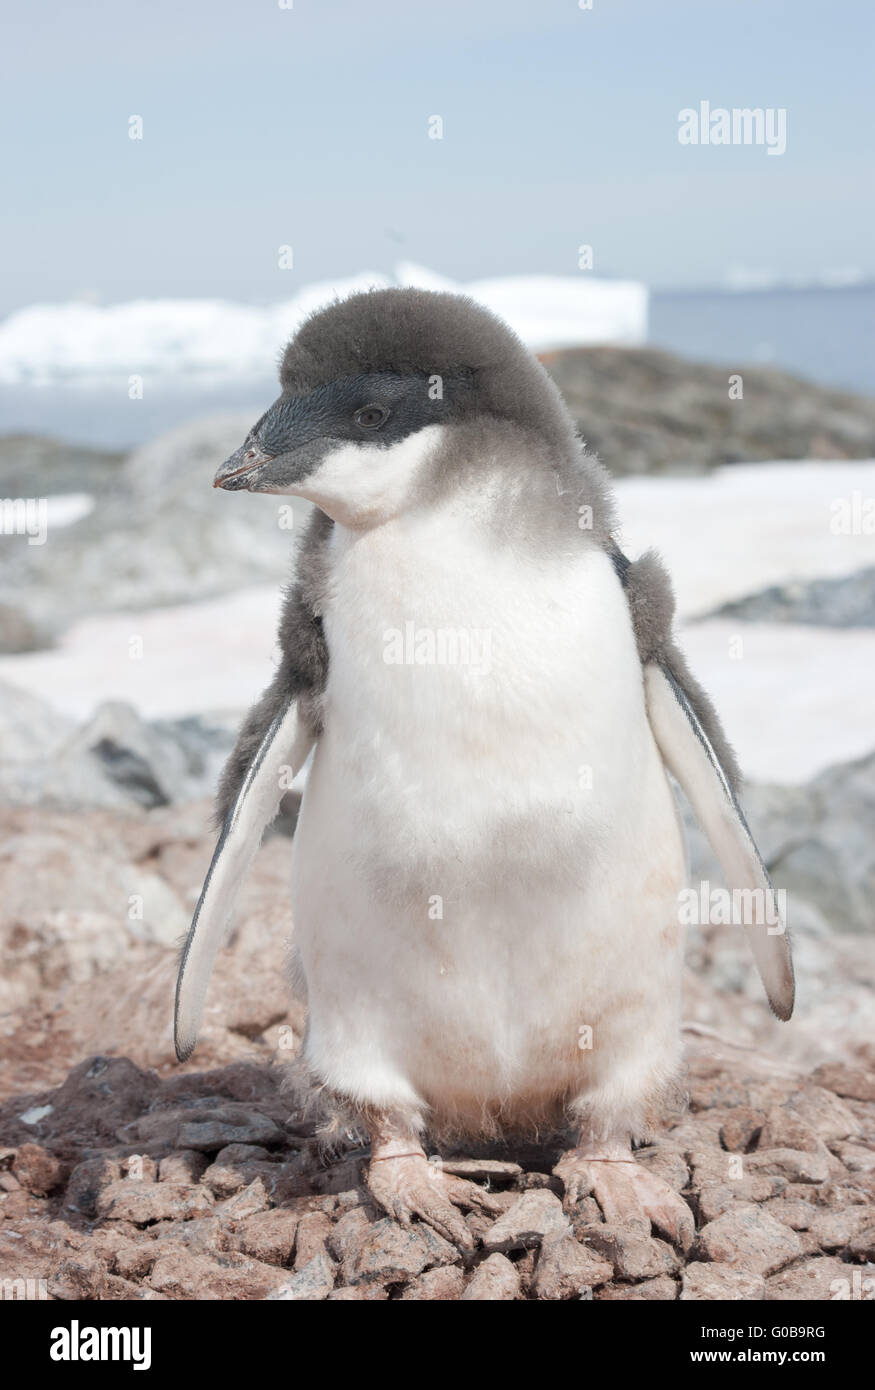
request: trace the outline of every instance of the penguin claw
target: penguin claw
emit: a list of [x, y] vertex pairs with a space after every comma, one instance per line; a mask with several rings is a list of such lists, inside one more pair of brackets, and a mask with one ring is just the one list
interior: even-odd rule
[[687, 1254], [695, 1237], [695, 1221], [691, 1210], [682, 1197], [663, 1179], [630, 1159], [603, 1158], [573, 1150], [564, 1155], [553, 1170], [565, 1186], [564, 1207], [571, 1215], [579, 1201], [590, 1194], [594, 1196], [608, 1224], [620, 1225], [649, 1237], [652, 1227]]
[[471, 1251], [476, 1243], [461, 1211], [465, 1209], [491, 1216], [500, 1214], [501, 1206], [494, 1196], [470, 1181], [443, 1173], [439, 1166], [429, 1163], [424, 1155], [404, 1155], [391, 1160], [371, 1164], [367, 1178], [368, 1189], [374, 1199], [387, 1214], [406, 1228], [411, 1228], [414, 1218], [426, 1224], [444, 1238], [466, 1253]]

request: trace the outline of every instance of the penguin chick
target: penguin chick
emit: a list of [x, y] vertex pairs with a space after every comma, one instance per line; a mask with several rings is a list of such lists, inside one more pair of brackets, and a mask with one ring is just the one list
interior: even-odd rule
[[[186, 945], [177, 986], [176, 1045], [181, 1060], [192, 1054], [211, 967], [242, 879], [288, 780], [314, 751], [292, 852], [292, 897], [298, 961], [309, 997], [305, 1060], [317, 1082], [358, 1118], [371, 1139], [370, 1190], [386, 1211], [405, 1223], [416, 1217], [466, 1248], [472, 1239], [460, 1209], [495, 1210], [490, 1194], [426, 1162], [424, 1133], [488, 1134], [575, 1123], [579, 1140], [558, 1165], [569, 1207], [592, 1191], [606, 1217], [655, 1227], [686, 1248], [694, 1235], [691, 1211], [666, 1183], [634, 1162], [631, 1145], [650, 1134], [677, 1082], [683, 941], [678, 896], [685, 883], [685, 852], [667, 769], [682, 783], [732, 886], [771, 900], [769, 880], [737, 804], [737, 770], [714, 711], [671, 639], [671, 586], [653, 557], [630, 564], [613, 540], [612, 500], [605, 472], [583, 450], [565, 406], [543, 369], [504, 324], [465, 298], [413, 289], [359, 294], [311, 316], [288, 346], [281, 368], [282, 393], [216, 475], [215, 486], [304, 497], [317, 505], [282, 616], [278, 673], [244, 725], [220, 786], [221, 835]], [[784, 925], [767, 913], [745, 927], [773, 1010], [783, 1019], [793, 1010], [793, 973]]]

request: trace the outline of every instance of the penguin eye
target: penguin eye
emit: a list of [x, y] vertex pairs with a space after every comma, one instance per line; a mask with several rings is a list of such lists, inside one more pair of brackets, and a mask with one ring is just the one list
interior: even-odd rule
[[388, 409], [375, 404], [369, 404], [356, 411], [353, 418], [356, 424], [361, 428], [370, 430], [379, 428], [385, 422], [389, 415]]

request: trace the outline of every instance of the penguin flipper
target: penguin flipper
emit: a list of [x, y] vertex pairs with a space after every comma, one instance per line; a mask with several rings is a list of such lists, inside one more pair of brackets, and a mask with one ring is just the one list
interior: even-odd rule
[[649, 662], [644, 668], [645, 693], [650, 725], [665, 765], [684, 790], [719, 861], [729, 889], [758, 890], [761, 900], [771, 908], [772, 926], [764, 920], [744, 926], [770, 1006], [779, 1019], [787, 1021], [793, 1012], [795, 990], [793, 966], [786, 926], [779, 916], [769, 876], [753, 839], [731, 783], [698, 716], [683, 685], [668, 660]]
[[188, 1060], [195, 1047], [206, 993], [215, 958], [227, 930], [237, 893], [259, 846], [264, 831], [275, 816], [284, 792], [280, 772], [291, 767], [294, 776], [304, 764], [316, 738], [299, 715], [297, 700], [291, 698], [273, 719], [253, 758], [235, 800], [224, 822], [183, 949], [176, 988], [174, 1030], [176, 1054], [180, 1061]]

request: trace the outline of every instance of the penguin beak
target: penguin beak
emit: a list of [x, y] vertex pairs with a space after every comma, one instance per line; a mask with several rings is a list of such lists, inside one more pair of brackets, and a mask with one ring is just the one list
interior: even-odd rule
[[258, 445], [249, 439], [219, 467], [214, 479], [213, 487], [228, 490], [239, 490], [247, 488], [252, 475], [264, 465], [270, 462], [275, 456], [264, 452]]

